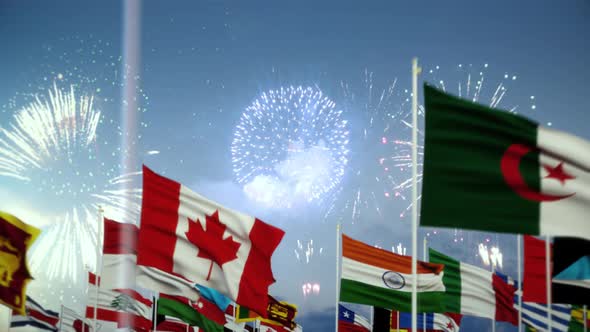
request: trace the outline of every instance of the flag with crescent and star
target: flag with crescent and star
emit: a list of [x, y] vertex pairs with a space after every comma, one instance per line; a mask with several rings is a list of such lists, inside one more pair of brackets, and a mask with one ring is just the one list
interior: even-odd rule
[[522, 234], [579, 237], [590, 240], [590, 142], [570, 134], [544, 127], [524, 117], [504, 111], [493, 109], [452, 96], [425, 84], [425, 138], [422, 194], [420, 224], [424, 226], [447, 227]]

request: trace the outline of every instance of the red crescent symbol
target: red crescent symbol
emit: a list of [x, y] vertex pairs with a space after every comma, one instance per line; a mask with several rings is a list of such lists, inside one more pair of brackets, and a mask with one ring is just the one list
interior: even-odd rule
[[533, 149], [529, 147], [521, 144], [511, 144], [505, 152], [501, 160], [501, 170], [506, 183], [520, 196], [528, 200], [540, 202], [543, 201], [558, 201], [572, 196], [576, 193], [568, 194], [570, 195], [557, 196], [544, 194], [530, 189], [525, 182], [520, 172], [520, 162], [522, 157], [523, 157]]

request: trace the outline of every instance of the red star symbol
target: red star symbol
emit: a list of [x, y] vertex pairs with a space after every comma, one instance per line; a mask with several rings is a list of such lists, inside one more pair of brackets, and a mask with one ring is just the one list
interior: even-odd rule
[[571, 175], [566, 173], [563, 169], [563, 162], [560, 162], [556, 167], [552, 167], [550, 166], [544, 165], [545, 170], [549, 173], [548, 174], [545, 178], [552, 178], [556, 179], [560, 181], [562, 185], [564, 185], [566, 180], [575, 179], [575, 177]]
[[447, 329], [451, 330], [452, 332], [454, 329], [454, 325], [450, 322], [448, 322], [447, 325]]

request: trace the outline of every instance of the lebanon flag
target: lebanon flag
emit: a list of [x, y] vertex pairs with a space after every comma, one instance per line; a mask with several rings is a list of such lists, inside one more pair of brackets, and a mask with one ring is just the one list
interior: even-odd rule
[[[129, 326], [137, 330], [149, 330], [152, 324], [152, 301], [143, 297], [141, 294], [131, 289], [119, 289], [111, 290], [102, 288], [102, 285], [98, 288], [98, 298], [97, 296], [97, 279], [95, 275], [89, 272], [88, 298], [86, 310], [86, 317], [90, 319], [94, 318], [95, 305], [97, 304], [97, 312], [96, 316], [98, 320], [116, 323], [116, 327], [120, 328]], [[100, 278], [98, 278], [98, 284], [101, 284]]]
[[518, 314], [514, 307], [514, 296], [516, 292], [516, 287], [508, 284], [499, 276], [491, 272], [472, 265], [460, 262], [450, 257], [429, 248], [430, 261], [435, 263], [444, 264], [444, 274], [443, 279], [446, 289], [444, 300], [447, 312], [459, 313], [465, 315], [470, 315], [488, 318], [498, 321], [508, 322], [516, 325]]
[[[342, 234], [343, 245], [342, 250], [342, 270], [340, 294], [340, 301], [376, 306], [384, 308], [396, 308], [406, 311], [411, 311], [411, 302], [413, 278], [411, 271], [411, 257], [399, 255], [382, 249], [376, 248]], [[443, 265], [418, 261], [417, 272], [418, 312], [437, 312], [444, 311], [444, 304], [442, 300], [445, 290], [443, 282]]]
[[[258, 219], [226, 208], [192, 191], [179, 183], [159, 175], [143, 166], [143, 192], [141, 220], [138, 242], [138, 265], [148, 266], [185, 280], [215, 289], [238, 303], [251, 308], [265, 317], [268, 300], [268, 287], [275, 282], [271, 267], [271, 257], [284, 235], [283, 231]], [[192, 287], [184, 292], [168, 293], [198, 299], [198, 290]], [[154, 282], [146, 288], [164, 292], [170, 291], [167, 286]]]
[[422, 195], [420, 223], [424, 226], [453, 227], [489, 231], [539, 235], [574, 236], [590, 239], [590, 229], [587, 217], [590, 213], [590, 142], [566, 133], [543, 127], [521, 116], [493, 109], [457, 98], [425, 85], [425, 140]]

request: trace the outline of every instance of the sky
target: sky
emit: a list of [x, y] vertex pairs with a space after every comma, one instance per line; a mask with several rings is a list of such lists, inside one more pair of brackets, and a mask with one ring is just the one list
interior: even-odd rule
[[[139, 112], [135, 143], [136, 170], [143, 164], [228, 207], [252, 214], [287, 231], [272, 261], [276, 281], [270, 293], [300, 306], [300, 322], [308, 332], [333, 329], [336, 274], [336, 224], [341, 222], [343, 232], [365, 242], [388, 249], [402, 244], [410, 255], [409, 187], [394, 188], [410, 177], [409, 170], [394, 159], [408, 154], [407, 146], [393, 142], [409, 141], [411, 59], [416, 56], [423, 70], [419, 81], [446, 87], [449, 92], [473, 97], [477, 81], [483, 82], [477, 101], [488, 104], [497, 88], [507, 89], [498, 107], [512, 110], [545, 125], [590, 139], [587, 90], [590, 19], [589, 1], [450, 1], [309, 1], [287, 2], [265, 1], [143, 1], [140, 13], [140, 71], [136, 78]], [[83, 265], [93, 263], [88, 251], [96, 225], [92, 216], [73, 216], [74, 206], [80, 211], [93, 204], [93, 191], [108, 190], [109, 180], [121, 174], [123, 118], [121, 114], [124, 46], [122, 2], [111, 0], [88, 4], [75, 1], [43, 2], [0, 0], [0, 126], [13, 133], [16, 115], [53, 89], [93, 98], [93, 107], [102, 116], [92, 145], [79, 147], [71, 158], [56, 150], [49, 166], [39, 170], [29, 162], [23, 163], [29, 182], [0, 174], [0, 208], [43, 228], [47, 236], [32, 254], [39, 255], [31, 269], [40, 276], [29, 287], [42, 303], [58, 311], [60, 302], [82, 311], [84, 300]], [[300, 87], [319, 91], [332, 102], [340, 120], [327, 121], [328, 130], [345, 120], [347, 143], [334, 143], [334, 137], [317, 138], [347, 153], [343, 173], [327, 172], [335, 187], [312, 202], [296, 201], [296, 208], [274, 207], [248, 195], [234, 168], [232, 150], [236, 129], [246, 111], [268, 91]], [[477, 245], [498, 246], [504, 254], [502, 271], [516, 277], [515, 236], [487, 233], [423, 228], [419, 231], [431, 247], [484, 268]], [[288, 151], [296, 143], [279, 140], [267, 149], [290, 162]], [[491, 330], [491, 322], [466, 316], [463, 325], [467, 331], [474, 327]], [[253, 164], [276, 170], [277, 164], [246, 155]], [[319, 294], [303, 295], [304, 284], [320, 284]], [[56, 263], [54, 278], [42, 263], [45, 256]], [[271, 126], [251, 128], [250, 133], [266, 134]], [[496, 331], [515, 331], [509, 325], [498, 323]], [[367, 307], [350, 306], [370, 317]], [[308, 263], [304, 256], [308, 247], [314, 249]], [[292, 129], [275, 124], [275, 129], [288, 132]], [[131, 180], [138, 187], [138, 175]]]

